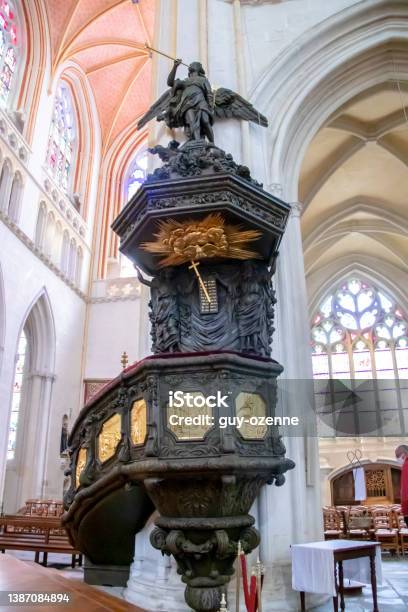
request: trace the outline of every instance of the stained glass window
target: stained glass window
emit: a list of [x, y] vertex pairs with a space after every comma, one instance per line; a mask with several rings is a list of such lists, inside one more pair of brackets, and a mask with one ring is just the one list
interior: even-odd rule
[[[142, 149], [135, 157], [130, 166], [125, 181], [125, 204], [131, 199], [146, 179], [148, 162], [146, 149]], [[120, 277], [134, 277], [136, 273], [132, 262], [125, 255], [120, 255]]]
[[[374, 420], [385, 435], [404, 435], [400, 424], [404, 422], [403, 413], [408, 407], [408, 319], [394, 299], [385, 292], [359, 279], [353, 277], [339, 286], [327, 297], [323, 300], [314, 316], [311, 335], [313, 375], [316, 381], [315, 386], [320, 391], [316, 394], [317, 400], [324, 403], [326, 411], [328, 404], [327, 393], [329, 388], [333, 407], [339, 403], [339, 389], [343, 396], [347, 389], [353, 392], [356, 388], [361, 394], [363, 389], [369, 402], [361, 403], [358, 409], [366, 411], [372, 410]], [[400, 426], [394, 431], [390, 431], [390, 421]], [[395, 411], [395, 419], [388, 411], [385, 419], [383, 410]], [[329, 379], [325, 386], [319, 379]], [[343, 386], [334, 383], [335, 380], [341, 380]], [[356, 422], [361, 420], [361, 415], [356, 414]]]
[[48, 165], [57, 183], [67, 192], [69, 186], [74, 154], [75, 132], [75, 122], [72, 101], [70, 92], [68, 88], [65, 84], [60, 84], [57, 89], [54, 105], [53, 115], [50, 132], [47, 157]]
[[27, 351], [27, 338], [23, 330], [21, 334], [18, 347], [12, 397], [12, 405], [9, 426], [9, 430], [7, 454], [7, 459], [10, 460], [14, 458], [15, 454], [16, 438], [21, 402], [21, 396], [25, 371], [25, 366]]
[[5, 0], [0, 0], [0, 101], [1, 105], [5, 106], [8, 100], [10, 92], [12, 88], [15, 77], [17, 64], [17, 48], [18, 38], [17, 34], [18, 28], [16, 22], [16, 16], [11, 3]]
[[126, 203], [130, 200], [137, 191], [144, 181], [146, 177], [147, 171], [147, 163], [148, 163], [146, 150], [141, 150], [138, 154], [133, 161], [131, 165], [126, 179], [125, 187]]

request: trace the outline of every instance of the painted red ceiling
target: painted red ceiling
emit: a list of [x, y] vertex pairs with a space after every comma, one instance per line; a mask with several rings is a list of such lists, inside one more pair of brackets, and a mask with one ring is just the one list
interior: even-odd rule
[[141, 0], [137, 3], [127, 0], [46, 0], [51, 39], [53, 71], [64, 61], [71, 60], [79, 64], [87, 75], [94, 94], [100, 121], [104, 150], [106, 151], [119, 133], [131, 124], [148, 109], [150, 98], [151, 61], [144, 47], [145, 42], [151, 42], [153, 36], [154, 18], [154, 0]]

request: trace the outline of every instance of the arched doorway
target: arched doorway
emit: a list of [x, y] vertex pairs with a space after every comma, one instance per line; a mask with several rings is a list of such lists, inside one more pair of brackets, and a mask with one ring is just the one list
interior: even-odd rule
[[15, 370], [10, 404], [11, 406], [8, 424], [8, 439], [7, 462], [3, 500], [5, 512], [15, 512], [21, 507], [26, 499], [41, 497], [43, 492], [52, 389], [54, 378], [55, 336], [52, 312], [47, 293], [43, 290], [30, 309], [23, 323], [17, 342], [15, 361]]
[[378, 462], [372, 463], [362, 464], [364, 472], [367, 496], [366, 500], [356, 500], [353, 473], [353, 467], [346, 468], [331, 479], [331, 501], [332, 505], [357, 505], [361, 504], [366, 505], [385, 504], [400, 503], [400, 491], [401, 471], [400, 467], [385, 463]]

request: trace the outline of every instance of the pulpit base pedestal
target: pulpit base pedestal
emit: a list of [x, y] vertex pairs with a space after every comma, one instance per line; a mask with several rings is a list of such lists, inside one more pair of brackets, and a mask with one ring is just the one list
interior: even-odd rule
[[91, 563], [85, 556], [84, 571], [84, 582], [91, 585], [108, 586], [119, 586], [126, 587], [129, 577], [130, 566], [106, 565], [98, 565]]

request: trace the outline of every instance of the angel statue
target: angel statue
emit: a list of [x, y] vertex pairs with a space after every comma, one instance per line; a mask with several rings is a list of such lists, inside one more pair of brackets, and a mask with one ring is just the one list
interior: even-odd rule
[[206, 137], [210, 142], [214, 144], [214, 136], [212, 126], [215, 118], [235, 118], [254, 122], [264, 127], [268, 125], [267, 118], [256, 110], [251, 103], [232, 90], [224, 88], [220, 88], [213, 91], [200, 62], [193, 62], [188, 67], [188, 77], [184, 79], [176, 78], [177, 67], [182, 63], [182, 59], [176, 59], [167, 80], [167, 84], [170, 88], [156, 101], [138, 123], [137, 128], [141, 128], [154, 117], [159, 121], [164, 121], [169, 128], [183, 127], [188, 140], [199, 140]]

